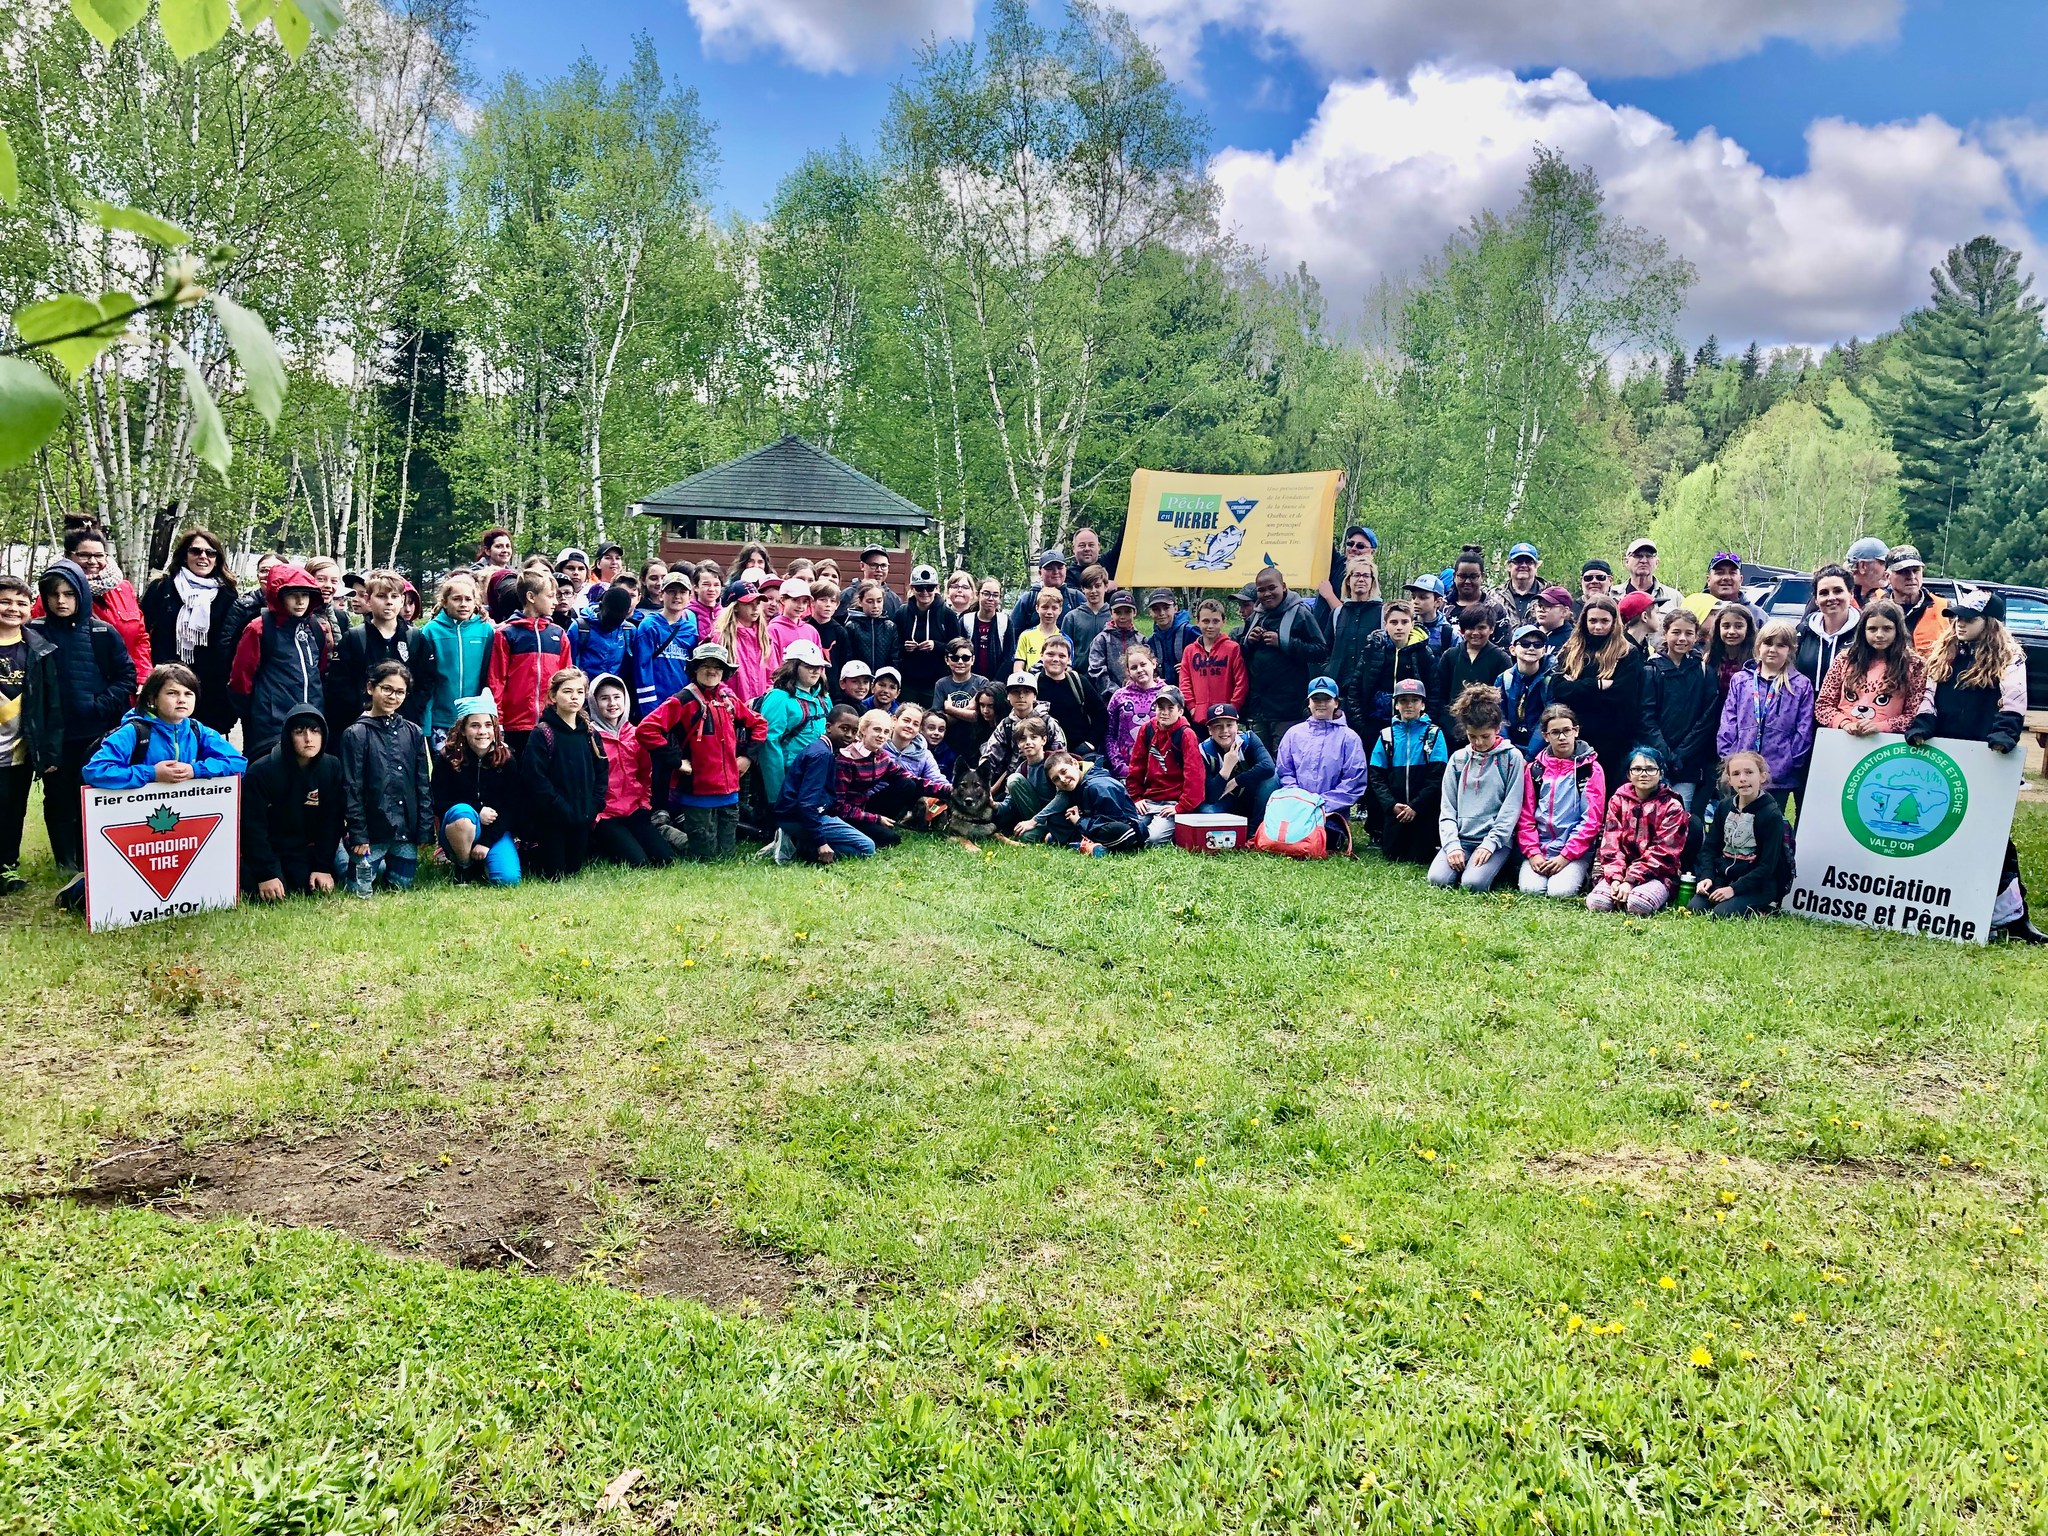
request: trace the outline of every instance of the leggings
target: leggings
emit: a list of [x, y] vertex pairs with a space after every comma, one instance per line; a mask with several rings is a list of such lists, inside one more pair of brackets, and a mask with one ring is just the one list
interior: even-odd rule
[[603, 819], [597, 823], [592, 835], [591, 852], [594, 857], [632, 868], [660, 867], [672, 863], [675, 856], [653, 827], [650, 810], [640, 809], [627, 816]]
[[1429, 867], [1428, 878], [1432, 884], [1441, 887], [1460, 886], [1467, 890], [1488, 891], [1508, 862], [1506, 850], [1496, 851], [1483, 867], [1474, 865], [1472, 856], [1480, 845], [1478, 841], [1461, 844], [1467, 860], [1463, 871], [1453, 870], [1442, 848], [1437, 851]]
[[[1670, 885], [1665, 882], [1652, 880], [1643, 882], [1632, 887], [1625, 903], [1626, 912], [1633, 916], [1648, 916], [1660, 910], [1669, 902], [1672, 893]], [[1617, 909], [1607, 881], [1597, 882], [1586, 898], [1587, 909], [1597, 912], [1609, 912]]]
[[1703, 894], [1696, 894], [1690, 904], [1690, 910], [1697, 914], [1705, 914], [1717, 919], [1734, 919], [1768, 914], [1775, 909], [1775, 903], [1766, 899], [1741, 895], [1735, 895], [1718, 904], [1709, 902]]
[[[482, 876], [489, 884], [510, 886], [520, 884], [522, 869], [516, 845], [512, 836], [500, 835], [496, 842], [481, 846], [484, 857], [481, 867]], [[447, 832], [450, 826], [466, 822], [470, 825], [473, 842], [472, 861], [466, 868], [458, 870], [458, 875], [470, 875], [479, 869], [474, 857], [483, 834], [480, 814], [466, 803], [451, 806], [441, 821], [441, 847], [452, 856], [453, 850], [449, 847]]]
[[542, 827], [536, 838], [532, 858], [533, 872], [541, 879], [555, 880], [580, 873], [589, 855], [593, 828], [587, 824], [553, 824]]

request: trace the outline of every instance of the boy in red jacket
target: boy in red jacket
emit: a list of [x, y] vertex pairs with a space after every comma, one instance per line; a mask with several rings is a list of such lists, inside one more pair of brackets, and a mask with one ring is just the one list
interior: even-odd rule
[[1192, 813], [1200, 809], [1207, 778], [1198, 736], [1187, 721], [1185, 704], [1179, 690], [1168, 686], [1154, 698], [1152, 716], [1141, 728], [1133, 743], [1125, 787], [1147, 824], [1147, 846], [1160, 846], [1172, 842], [1176, 815]]
[[1208, 597], [1198, 604], [1195, 612], [1200, 637], [1183, 651], [1179, 669], [1179, 687], [1191, 718], [1207, 722], [1210, 707], [1223, 702], [1242, 712], [1249, 692], [1248, 675], [1240, 646], [1224, 633], [1226, 617], [1222, 600]]
[[532, 571], [520, 576], [517, 587], [522, 613], [500, 626], [492, 644], [486, 671], [485, 688], [498, 702], [505, 739], [516, 755], [522, 750], [549, 702], [549, 685], [555, 673], [572, 664], [569, 637], [551, 618], [556, 600], [556, 580], [546, 572]]
[[679, 856], [699, 860], [730, 857], [735, 853], [739, 818], [739, 786], [767, 732], [766, 720], [724, 684], [733, 669], [727, 650], [715, 642], [702, 642], [691, 653], [691, 683], [645, 718], [637, 728], [639, 742], [652, 754], [654, 796], [667, 806], [661, 834]]

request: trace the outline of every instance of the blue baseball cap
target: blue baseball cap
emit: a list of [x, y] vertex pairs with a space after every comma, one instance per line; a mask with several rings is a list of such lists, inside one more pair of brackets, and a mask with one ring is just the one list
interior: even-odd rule
[[1339, 696], [1338, 686], [1334, 678], [1327, 675], [1319, 675], [1310, 680], [1306, 695], [1311, 698], [1321, 694], [1334, 698]]
[[1445, 589], [1441, 577], [1432, 573], [1425, 573], [1410, 580], [1403, 590], [1424, 592], [1439, 597], [1443, 596]]
[[1540, 554], [1536, 546], [1525, 541], [1517, 543], [1510, 548], [1506, 557], [1509, 562], [1524, 557], [1534, 560], [1540, 561]]
[[1378, 547], [1378, 541], [1374, 530], [1365, 525], [1349, 525], [1345, 530], [1345, 537], [1347, 541], [1353, 534], [1362, 535], [1370, 548], [1376, 551]]

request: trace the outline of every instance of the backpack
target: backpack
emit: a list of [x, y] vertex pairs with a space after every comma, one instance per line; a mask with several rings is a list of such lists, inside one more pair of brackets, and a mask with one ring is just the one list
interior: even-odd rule
[[[1292, 858], [1320, 860], [1329, 856], [1329, 817], [1323, 797], [1297, 788], [1284, 787], [1274, 791], [1268, 801], [1263, 818], [1251, 845], [1254, 849], [1278, 853]], [[1344, 846], [1336, 850], [1342, 854], [1350, 852], [1348, 830], [1343, 836]]]

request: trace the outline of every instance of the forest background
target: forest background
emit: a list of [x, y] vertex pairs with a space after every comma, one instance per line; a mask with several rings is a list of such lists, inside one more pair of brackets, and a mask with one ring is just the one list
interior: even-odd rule
[[[1594, 174], [1535, 144], [1518, 202], [1481, 213], [1418, 270], [1373, 292], [1359, 313], [1332, 314], [1311, 270], [1272, 271], [1250, 232], [1221, 227], [1201, 120], [1121, 14], [1074, 0], [1052, 25], [1005, 0], [975, 42], [929, 47], [899, 81], [874, 144], [821, 146], [786, 177], [760, 220], [717, 215], [718, 131], [644, 38], [621, 73], [581, 60], [551, 79], [471, 77], [466, 0], [309, 5], [342, 21], [293, 62], [274, 24], [226, 27], [216, 47], [185, 49], [169, 25], [132, 27], [103, 47], [55, 0], [26, 0], [0, 53], [0, 103], [19, 193], [0, 213], [0, 309], [16, 317], [1, 350], [23, 348], [25, 311], [56, 293], [161, 293], [173, 253], [104, 209], [143, 209], [174, 223], [229, 306], [170, 305], [123, 341], [65, 360], [31, 352], [72, 405], [54, 436], [0, 477], [0, 543], [48, 543], [68, 512], [95, 514], [138, 576], [165, 508], [247, 549], [272, 546], [431, 574], [468, 555], [480, 529], [505, 524], [522, 550], [612, 539], [646, 553], [659, 530], [628, 510], [647, 491], [794, 430], [934, 512], [921, 557], [1021, 580], [1029, 551], [1085, 523], [1114, 536], [1137, 465], [1225, 473], [1343, 468], [1345, 517], [1376, 528], [1390, 575], [1437, 566], [1461, 543], [1538, 542], [1554, 571], [1648, 531], [1689, 583], [1716, 549], [1807, 568], [1865, 533], [1917, 542], [1937, 572], [2048, 583], [2048, 439], [2038, 414], [2048, 351], [2022, 253], [1964, 229], [1918, 308], [1889, 333], [1814, 351], [1679, 334], [1694, 271], [1683, 252], [1611, 215]], [[283, 364], [281, 410], [232, 334], [238, 312], [266, 318]]]

